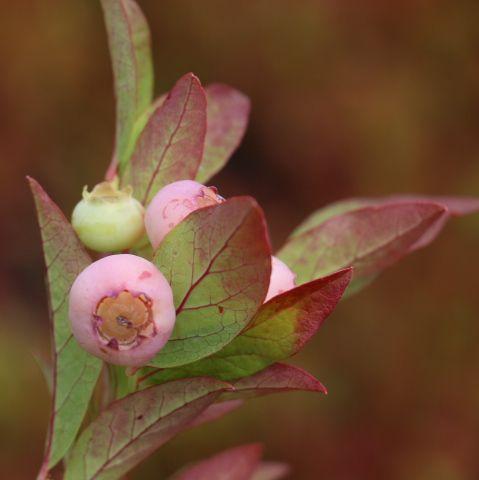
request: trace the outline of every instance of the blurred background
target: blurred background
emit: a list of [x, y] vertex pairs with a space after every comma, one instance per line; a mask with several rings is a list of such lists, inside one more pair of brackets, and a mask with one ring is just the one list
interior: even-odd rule
[[[245, 92], [252, 100], [251, 124], [243, 144], [225, 170], [214, 181], [223, 195], [250, 194], [258, 198], [267, 214], [274, 245], [278, 249], [290, 231], [311, 211], [332, 201], [349, 196], [368, 196], [402, 192], [479, 195], [479, 3], [475, 0], [401, 0], [386, 2], [378, 0], [293, 0], [227, 2], [216, 0], [139, 0], [152, 26], [158, 94], [168, 89], [183, 72], [194, 71], [205, 84], [215, 81], [227, 82]], [[268, 458], [290, 462], [296, 479], [361, 480], [472, 480], [479, 478], [479, 309], [478, 274], [479, 217], [452, 220], [436, 243], [387, 271], [368, 289], [342, 303], [307, 349], [294, 360], [320, 378], [330, 389], [327, 397], [296, 393], [260, 398], [218, 423], [179, 437], [137, 469], [130, 478], [162, 479], [183, 464], [243, 442], [262, 441]], [[0, 302], [0, 478], [33, 479], [41, 458], [49, 408], [48, 392], [32, 353], [48, 353], [48, 322], [40, 243], [32, 203], [24, 178], [27, 173], [38, 179], [69, 216], [83, 185], [98, 183], [109, 161], [113, 137], [114, 113], [111, 71], [99, 1], [4, 0], [0, 22], [0, 111], [1, 247]]]

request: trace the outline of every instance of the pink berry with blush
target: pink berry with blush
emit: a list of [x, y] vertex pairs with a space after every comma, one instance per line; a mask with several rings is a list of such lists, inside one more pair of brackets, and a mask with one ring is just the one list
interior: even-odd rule
[[153, 247], [157, 248], [167, 234], [179, 223], [192, 212], [200, 208], [206, 207], [218, 204], [225, 200], [217, 193], [216, 187], [207, 187], [193, 180], [182, 180], [170, 184], [161, 189], [155, 196], [147, 207], [145, 217], [145, 225], [148, 236]]
[[127, 254], [120, 254], [105, 257], [93, 263], [83, 270], [72, 285], [69, 301], [69, 316], [73, 334], [81, 346], [90, 353], [112, 364], [137, 367], [145, 364], [158, 353], [168, 340], [175, 324], [175, 313], [172, 290], [166, 279], [153, 263], [138, 256]]
[[278, 295], [296, 287], [295, 283], [296, 275], [286, 264], [276, 257], [272, 255], [271, 260], [271, 268], [272, 266], [269, 288], [265, 300], [265, 302]]

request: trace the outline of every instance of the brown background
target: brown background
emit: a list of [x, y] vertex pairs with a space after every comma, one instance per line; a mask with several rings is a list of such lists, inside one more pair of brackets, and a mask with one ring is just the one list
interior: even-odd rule
[[[233, 85], [251, 96], [253, 107], [250, 127], [242, 147], [214, 182], [224, 196], [248, 193], [258, 198], [267, 213], [274, 244], [278, 248], [291, 229], [311, 211], [331, 201], [354, 195], [370, 196], [399, 192], [479, 195], [479, 4], [476, 0], [316, 1], [142, 1], [153, 31], [157, 93], [167, 90], [182, 73], [193, 71], [206, 83], [219, 80]], [[296, 393], [258, 399], [221, 422], [179, 437], [130, 476], [136, 478], [163, 478], [183, 464], [241, 442], [262, 441], [268, 458], [291, 462], [297, 479], [366, 480], [473, 480], [479, 478], [479, 333], [478, 258], [479, 216], [453, 221], [433, 246], [412, 256], [380, 277], [369, 289], [341, 304], [312, 343], [294, 361], [317, 375], [331, 390], [327, 397]], [[31, 353], [48, 350], [47, 315], [42, 261], [32, 204], [23, 176], [28, 173], [37, 178], [69, 215], [84, 184], [96, 184], [106, 167], [112, 143], [114, 115], [111, 74], [101, 11], [97, 1], [2, 0], [0, 22], [0, 177], [1, 181], [0, 366], [0, 478], [31, 479], [40, 462], [49, 406], [47, 391]]]

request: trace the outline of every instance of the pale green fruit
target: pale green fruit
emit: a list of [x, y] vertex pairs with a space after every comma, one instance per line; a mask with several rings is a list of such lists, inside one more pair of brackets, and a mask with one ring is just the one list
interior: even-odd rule
[[72, 225], [82, 242], [90, 249], [100, 252], [113, 252], [126, 250], [134, 246], [144, 233], [144, 209], [140, 202], [133, 198], [131, 186], [119, 190], [116, 180], [109, 182], [102, 182], [95, 186], [90, 193], [84, 186], [83, 198], [76, 206], [72, 215]]

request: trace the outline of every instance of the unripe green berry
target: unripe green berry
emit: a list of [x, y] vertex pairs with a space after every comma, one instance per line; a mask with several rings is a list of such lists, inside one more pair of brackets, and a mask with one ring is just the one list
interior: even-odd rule
[[90, 193], [84, 186], [83, 198], [76, 206], [72, 215], [72, 225], [82, 242], [89, 248], [98, 252], [112, 252], [121, 251], [133, 247], [144, 233], [144, 209], [140, 202], [133, 198], [131, 187], [119, 189], [115, 180], [111, 182], [103, 182], [95, 186]]

